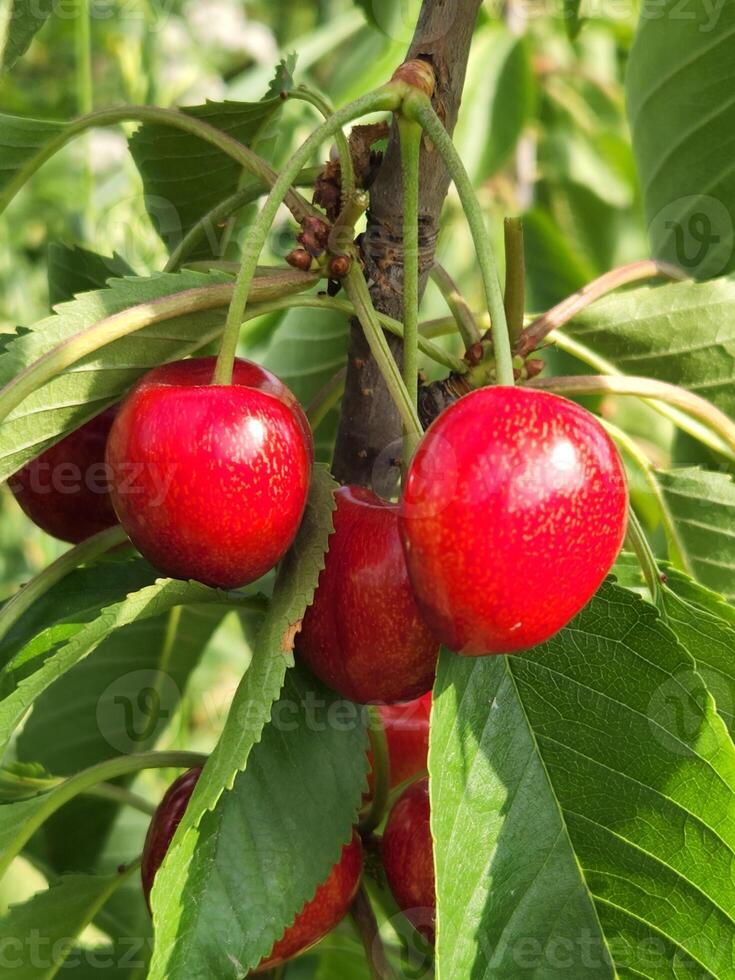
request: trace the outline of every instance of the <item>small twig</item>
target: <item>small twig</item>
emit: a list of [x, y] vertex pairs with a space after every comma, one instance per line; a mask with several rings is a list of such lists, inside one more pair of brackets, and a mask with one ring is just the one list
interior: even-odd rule
[[[458, 330], [461, 336], [466, 350], [470, 349], [473, 345], [481, 340], [481, 333], [474, 314], [465, 298], [460, 291], [454, 280], [444, 267], [435, 262], [430, 274], [432, 280], [440, 290], [451, 312]], [[420, 329], [424, 332], [425, 323]]]
[[587, 284], [532, 322], [521, 334], [515, 348], [515, 354], [525, 357], [537, 348], [550, 332], [568, 322], [588, 306], [605, 295], [624, 285], [657, 277], [662, 277], [682, 281], [688, 278], [682, 271], [670, 264], [654, 260], [643, 260], [613, 270]]
[[522, 218], [506, 218], [504, 224], [505, 258], [506, 263], [504, 301], [510, 339], [512, 345], [516, 344], [523, 330], [525, 303], [525, 270], [524, 239]]
[[350, 914], [364, 947], [371, 974], [372, 980], [396, 980], [395, 975], [388, 962], [384, 947], [379, 932], [377, 921], [364, 885], [361, 885], [353, 903]]
[[378, 709], [371, 705], [369, 709], [370, 725], [368, 730], [373, 760], [373, 794], [369, 809], [364, 818], [359, 825], [359, 830], [362, 835], [370, 834], [379, 826], [386, 811], [390, 790], [390, 758], [388, 744], [384, 726]]
[[84, 795], [97, 797], [121, 804], [130, 806], [143, 813], [152, 816], [156, 813], [156, 806], [137, 794], [123, 787], [107, 783], [102, 783], [87, 790]]
[[629, 507], [627, 541], [636, 555], [654, 603], [661, 613], [665, 616], [665, 609], [661, 587], [661, 576], [656, 561], [645, 533], [632, 507]]

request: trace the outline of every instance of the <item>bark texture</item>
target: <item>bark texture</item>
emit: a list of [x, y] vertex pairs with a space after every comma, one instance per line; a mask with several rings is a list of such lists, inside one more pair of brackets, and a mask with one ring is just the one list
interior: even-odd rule
[[[389, 492], [397, 474], [392, 462], [400, 456], [401, 423], [357, 321], [352, 321], [347, 378], [333, 466], [338, 481], [375, 487], [378, 492]], [[385, 158], [371, 189], [367, 226], [362, 245], [366, 275], [376, 309], [398, 319], [402, 319], [403, 272], [401, 167], [397, 129], [394, 125]], [[471, 40], [482, 0], [424, 0], [416, 31], [406, 59], [419, 58], [430, 61], [438, 81], [433, 101], [434, 107], [450, 133], [454, 130], [459, 110]], [[423, 291], [434, 254], [439, 217], [449, 184], [448, 174], [429, 142], [424, 140], [421, 157], [419, 252]], [[390, 336], [389, 342], [397, 360], [401, 357], [400, 341]]]

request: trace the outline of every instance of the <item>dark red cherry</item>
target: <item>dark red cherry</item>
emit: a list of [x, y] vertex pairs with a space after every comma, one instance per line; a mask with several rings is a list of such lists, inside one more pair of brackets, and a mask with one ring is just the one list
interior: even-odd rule
[[469, 393], [444, 412], [427, 431], [409, 468], [401, 505], [400, 525], [410, 576], [421, 612], [439, 640], [454, 651], [469, 655], [505, 653], [526, 649], [549, 639], [580, 611], [596, 591], [615, 561], [625, 536], [628, 498], [623, 468], [615, 447], [596, 418], [577, 404], [548, 392], [519, 388], [491, 387]]
[[[306, 903], [291, 925], [274, 945], [270, 953], [253, 972], [259, 973], [295, 957], [315, 944], [336, 926], [350, 908], [360, 883], [363, 864], [362, 843], [354, 830], [352, 839], [342, 850], [339, 861], [335, 864], [327, 878], [317, 889], [313, 899]], [[185, 773], [172, 784], [162, 799], [152, 819], [145, 842], [141, 869], [144, 894], [150, 909], [150, 895], [156, 873], [160, 867], [176, 830], [182, 818], [202, 769], [196, 768]]]
[[323, 682], [343, 696], [356, 701], [389, 703], [414, 699], [432, 687], [439, 647], [418, 612], [409, 581], [399, 535], [397, 506], [379, 498], [370, 490], [348, 485], [336, 491], [337, 507], [334, 516], [334, 530], [312, 605], [306, 611], [301, 632], [296, 636], [296, 652]]
[[417, 930], [433, 943], [435, 936], [436, 901], [432, 837], [430, 826], [429, 778], [423, 778], [411, 784], [398, 799], [390, 813], [382, 839], [382, 857], [388, 883], [397, 904]]
[[9, 487], [25, 513], [36, 525], [54, 537], [75, 544], [118, 523], [110, 496], [108, 474], [105, 462], [105, 450], [107, 441], [118, 407], [112, 406], [89, 421], [27, 464], [9, 479]]
[[[430, 716], [433, 695], [429, 692], [422, 697], [409, 702], [390, 705], [381, 705], [378, 709], [384, 728], [388, 745], [390, 765], [390, 789], [395, 787], [426, 770], [429, 744]], [[374, 775], [371, 770], [368, 778], [371, 796], [374, 788]], [[372, 764], [372, 752], [369, 756]]]
[[113, 503], [123, 526], [138, 550], [166, 575], [231, 589], [255, 580], [272, 568], [289, 548], [301, 522], [309, 486], [313, 447], [307, 421], [293, 394], [275, 376], [249, 361], [236, 360], [232, 385], [211, 385], [215, 359], [205, 358], [182, 361], [156, 368], [141, 379], [124, 400], [109, 438], [107, 451]]

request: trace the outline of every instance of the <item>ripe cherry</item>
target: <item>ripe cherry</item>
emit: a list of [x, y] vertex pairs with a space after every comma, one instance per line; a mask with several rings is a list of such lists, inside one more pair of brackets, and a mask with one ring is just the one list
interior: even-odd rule
[[357, 701], [389, 703], [417, 698], [432, 687], [439, 647], [420, 616], [411, 590], [398, 530], [398, 507], [355, 485], [338, 489], [333, 532], [312, 605], [306, 611], [301, 632], [296, 637], [296, 652], [322, 681], [344, 697]]
[[[301, 954], [320, 940], [338, 924], [350, 908], [360, 883], [363, 864], [362, 843], [357, 833], [353, 832], [352, 840], [342, 849], [341, 856], [326, 879], [317, 889], [313, 899], [306, 903], [291, 925], [274, 945], [270, 953], [253, 972], [258, 973], [279, 965]], [[144, 847], [141, 870], [144, 894], [150, 910], [150, 895], [156, 873], [161, 865], [176, 830], [182, 818], [202, 769], [194, 768], [185, 773], [172, 784], [162, 799], [150, 824]]]
[[[384, 728], [388, 745], [390, 765], [390, 789], [395, 787], [426, 770], [428, 757], [430, 718], [432, 694], [429, 692], [422, 697], [409, 702], [390, 705], [381, 705], [378, 709]], [[370, 771], [369, 778], [370, 796], [374, 788], [374, 775]], [[368, 753], [370, 757], [372, 765], [372, 753]]]
[[430, 826], [430, 803], [428, 778], [423, 778], [411, 784], [398, 799], [391, 811], [386, 824], [382, 840], [382, 857], [388, 883], [397, 904], [417, 930], [433, 944], [435, 936], [436, 901], [432, 838]]
[[114, 405], [93, 418], [20, 469], [9, 481], [9, 487], [26, 515], [40, 528], [56, 538], [75, 544], [118, 523], [110, 497], [108, 475], [105, 463], [105, 449], [109, 433], [118, 409]]
[[611, 568], [625, 537], [628, 498], [623, 468], [614, 445], [598, 421], [581, 406], [553, 394], [530, 389], [490, 387], [467, 394], [443, 413], [429, 428], [411, 464], [402, 498], [400, 524], [409, 571], [419, 607], [438, 639], [454, 651], [469, 655], [508, 653], [543, 643], [569, 622], [591, 598]]
[[302, 519], [310, 479], [313, 445], [306, 418], [292, 393], [273, 375], [252, 362], [236, 360], [232, 385], [211, 385], [215, 362], [212, 357], [176, 362], [152, 370], [128, 393], [108, 440], [107, 459], [110, 467], [112, 499], [121, 523], [138, 550], [162, 572], [176, 578], [192, 579], [223, 588], [235, 588], [257, 579], [275, 565], [291, 545]]

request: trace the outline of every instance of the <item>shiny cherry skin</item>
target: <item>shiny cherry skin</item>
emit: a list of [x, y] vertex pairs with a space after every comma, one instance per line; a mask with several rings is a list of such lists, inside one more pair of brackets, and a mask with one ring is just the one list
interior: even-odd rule
[[334, 528], [312, 605], [307, 609], [301, 630], [296, 639], [296, 653], [324, 683], [344, 697], [363, 703], [391, 703], [414, 699], [432, 688], [439, 646], [418, 612], [408, 577], [398, 529], [398, 508], [368, 490], [351, 485], [337, 489]]
[[[338, 924], [350, 908], [360, 883], [363, 865], [363, 852], [360, 838], [354, 830], [352, 839], [343, 849], [340, 857], [327, 878], [317, 889], [313, 899], [306, 903], [291, 925], [274, 945], [270, 953], [253, 972], [257, 974], [290, 960], [313, 946]], [[183, 774], [171, 785], [161, 801], [151, 821], [145, 842], [141, 871], [144, 895], [150, 910], [150, 895], [156, 873], [160, 867], [176, 830], [182, 818], [202, 769], [197, 767]]]
[[[420, 698], [408, 702], [379, 706], [378, 711], [385, 730], [388, 747], [390, 766], [390, 789], [394, 788], [411, 778], [425, 771], [427, 767], [432, 694], [429, 692]], [[374, 776], [371, 771], [368, 777], [371, 797], [374, 787]], [[372, 766], [372, 752], [369, 756]]]
[[430, 826], [430, 803], [428, 778], [423, 778], [411, 784], [394, 804], [387, 821], [382, 840], [382, 857], [388, 883], [397, 904], [417, 930], [433, 944], [435, 936], [436, 901], [432, 838]]
[[623, 467], [614, 445], [596, 418], [577, 404], [556, 395], [533, 389], [490, 387], [466, 395], [439, 416], [426, 433], [410, 466], [401, 503], [400, 525], [410, 577], [423, 616], [441, 642], [459, 654], [474, 655], [507, 653], [530, 648], [549, 639], [582, 609], [600, 586], [620, 551], [626, 532], [628, 496]]
[[108, 436], [118, 410], [118, 406], [113, 406], [93, 418], [27, 464], [9, 479], [8, 485], [25, 514], [40, 528], [56, 538], [75, 544], [118, 523], [109, 492], [109, 483], [105, 460], [105, 452]]
[[107, 449], [113, 503], [123, 527], [139, 551], [164, 574], [224, 588], [237, 588], [257, 579], [274, 566], [292, 544], [304, 512], [311, 472], [313, 446], [306, 418], [291, 392], [276, 377], [252, 362], [236, 360], [232, 385], [212, 385], [214, 357], [172, 362], [146, 374], [126, 397], [111, 431]]

